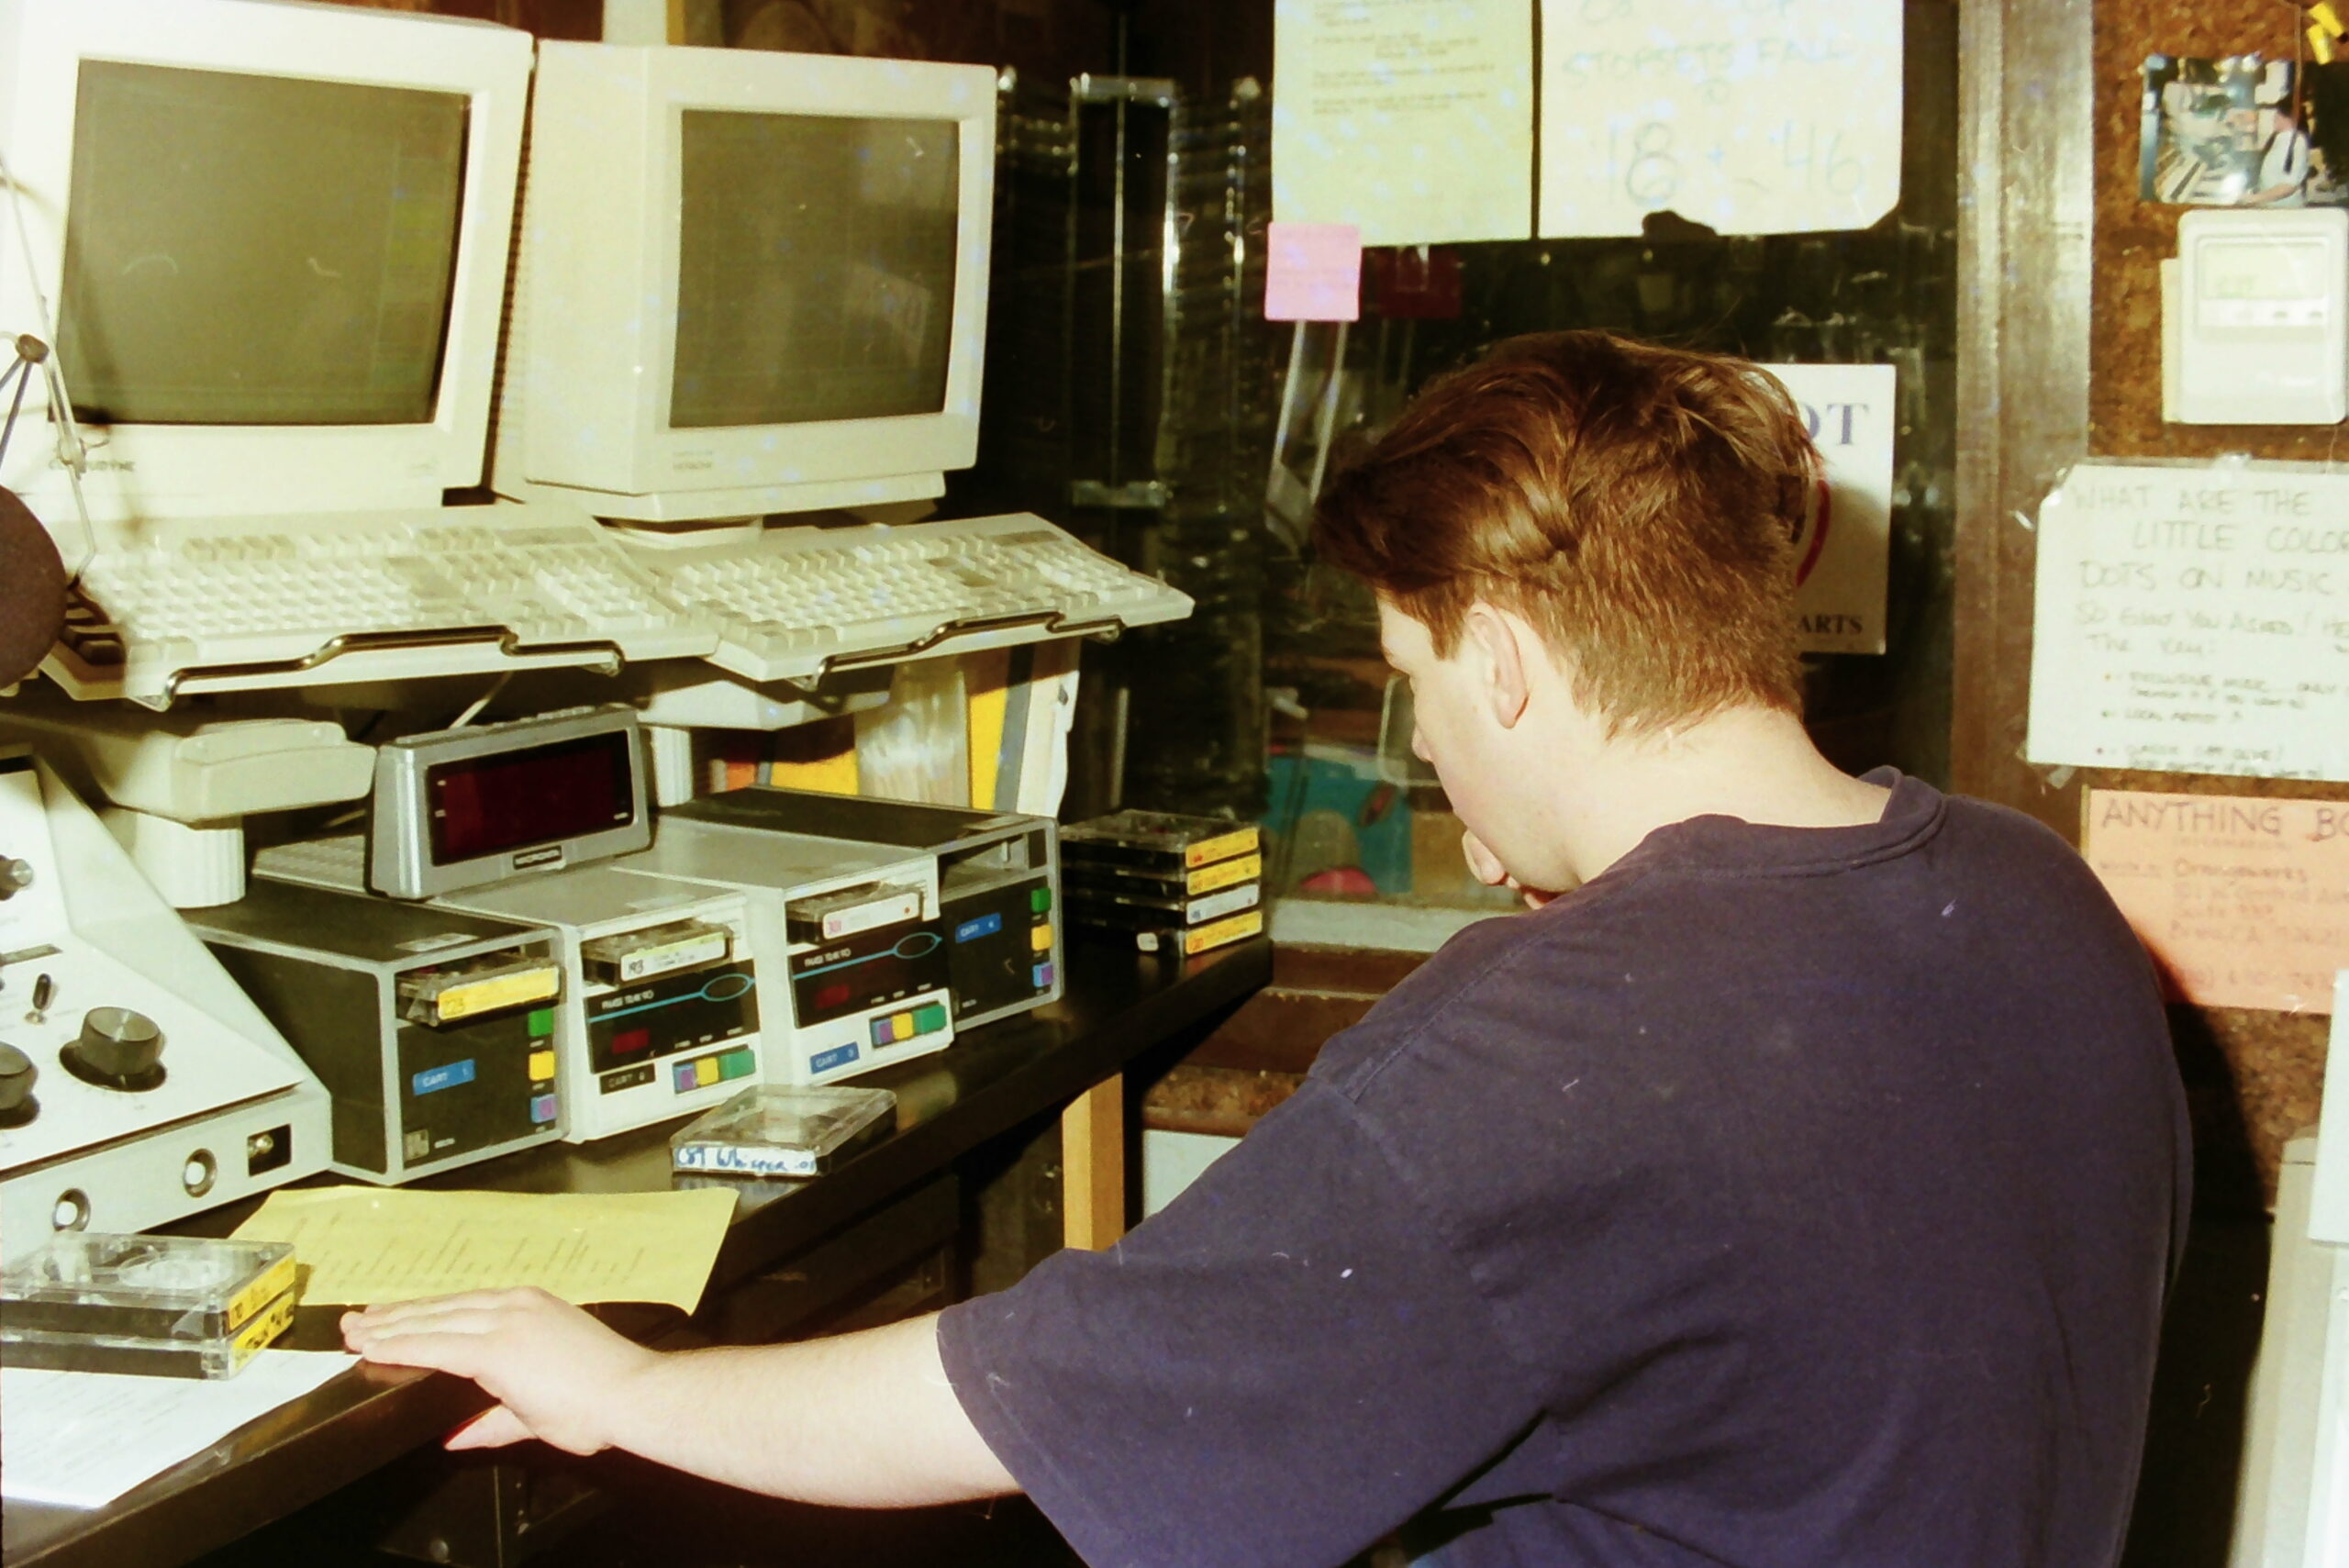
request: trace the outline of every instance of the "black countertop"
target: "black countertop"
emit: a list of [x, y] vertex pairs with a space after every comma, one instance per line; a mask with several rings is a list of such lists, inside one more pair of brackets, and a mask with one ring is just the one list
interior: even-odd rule
[[[1261, 987], [1271, 976], [1271, 944], [1260, 940], [1186, 961], [1146, 955], [1083, 931], [1072, 932], [1066, 995], [1053, 1006], [967, 1033], [947, 1051], [855, 1079], [897, 1092], [898, 1129], [825, 1177], [801, 1182], [686, 1178], [738, 1188], [737, 1211], [715, 1264], [707, 1300], [947, 1168], [959, 1155], [1079, 1095], [1155, 1046], [1209, 1022]], [[362, 1364], [96, 1510], [9, 1503], [0, 1519], [0, 1562], [57, 1568], [123, 1563], [155, 1568], [188, 1562], [440, 1438], [488, 1404], [473, 1384], [445, 1375]], [[419, 1187], [557, 1193], [664, 1191], [673, 1184], [667, 1148], [674, 1120], [583, 1146], [553, 1144], [417, 1183]], [[335, 1306], [302, 1308], [284, 1348], [339, 1349]], [[658, 1339], [684, 1324], [672, 1308], [623, 1307], [602, 1314], [636, 1337]], [[249, 1200], [173, 1229], [225, 1236], [259, 1206]]]

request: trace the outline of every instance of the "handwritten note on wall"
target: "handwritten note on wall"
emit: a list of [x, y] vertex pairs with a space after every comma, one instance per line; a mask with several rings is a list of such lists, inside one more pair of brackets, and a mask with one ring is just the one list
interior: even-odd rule
[[1366, 246], [1528, 238], [1531, 222], [1532, 164], [1531, 0], [1276, 0], [1273, 178], [1275, 216], [1283, 222], [1354, 225]]
[[1816, 0], [1543, 0], [1541, 232], [1544, 237], [1637, 236], [1646, 214], [1667, 209], [1727, 234], [1865, 228], [1892, 208], [1899, 195], [1902, 118], [1902, 6]]
[[2083, 853], [2184, 998], [2199, 1005], [2320, 1013], [2330, 1010], [2336, 971], [2349, 967], [2349, 804], [2116, 791], [2090, 791]]
[[2039, 518], [2033, 651], [2027, 754], [2032, 762], [2349, 781], [2349, 476], [2277, 470], [2080, 465], [2043, 506]]

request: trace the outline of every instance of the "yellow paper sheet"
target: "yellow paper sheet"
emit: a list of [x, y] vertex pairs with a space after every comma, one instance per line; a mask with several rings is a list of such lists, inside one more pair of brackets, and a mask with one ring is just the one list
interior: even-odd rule
[[2083, 852], [2182, 999], [2204, 1006], [2321, 1013], [2330, 1007], [2335, 973], [2349, 965], [2349, 805], [2303, 800], [2094, 790], [2087, 793]]
[[477, 1289], [535, 1285], [574, 1304], [621, 1301], [664, 1302], [690, 1313], [699, 1301], [735, 1205], [733, 1192], [716, 1188], [621, 1195], [520, 1195], [487, 1192], [429, 1192], [345, 1186], [278, 1191], [235, 1233], [239, 1240], [288, 1242], [309, 1273], [305, 1303], [366, 1305]]

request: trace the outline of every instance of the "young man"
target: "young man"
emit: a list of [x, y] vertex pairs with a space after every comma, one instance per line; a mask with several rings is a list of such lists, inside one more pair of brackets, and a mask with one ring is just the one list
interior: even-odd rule
[[1887, 773], [1854, 781], [1819, 756], [1798, 721], [1789, 546], [1815, 461], [1785, 392], [1744, 363], [1573, 332], [1516, 340], [1426, 392], [1322, 503], [1320, 549], [1377, 590], [1387, 657], [1414, 684], [1420, 733], [1486, 878], [1522, 886], [1534, 911], [1471, 927], [1324, 1051], [1307, 1084], [1177, 1202], [1107, 1254], [1062, 1253], [1011, 1290], [921, 1320], [826, 1343], [656, 1356], [530, 1293], [384, 1307], [347, 1318], [350, 1341], [370, 1357], [473, 1375], [502, 1402], [458, 1446], [538, 1436], [576, 1451], [614, 1445], [752, 1488], [835, 1504], [906, 1505], [1025, 1488], [1094, 1564], [1334, 1565], [1414, 1517], [1449, 1564], [2088, 1565], [2113, 1562], [2130, 1508], [2162, 1300], [2185, 1210], [2183, 1106], [2150, 966], [2094, 878], [2059, 840], [2027, 819]]

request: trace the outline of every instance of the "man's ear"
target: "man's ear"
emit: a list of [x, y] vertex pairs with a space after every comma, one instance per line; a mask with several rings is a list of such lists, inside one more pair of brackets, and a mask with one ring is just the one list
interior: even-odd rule
[[1530, 651], [1523, 640], [1528, 630], [1513, 617], [1506, 616], [1481, 600], [1470, 605], [1464, 620], [1463, 639], [1477, 654], [1478, 672], [1485, 696], [1493, 717], [1504, 728], [1514, 728], [1524, 715], [1531, 697]]

